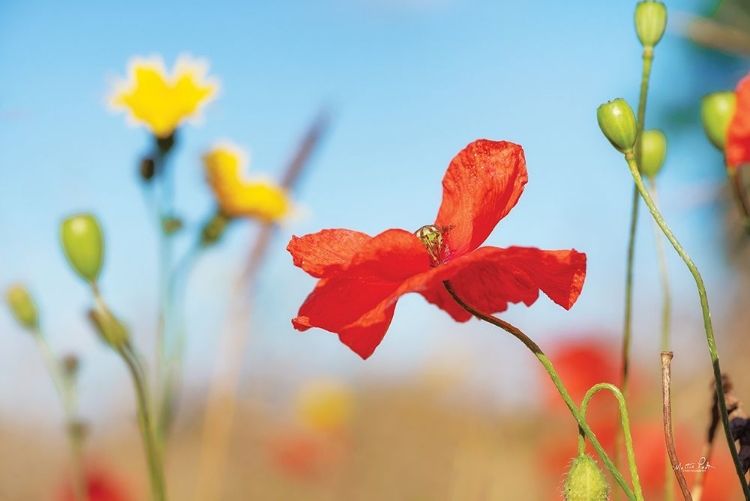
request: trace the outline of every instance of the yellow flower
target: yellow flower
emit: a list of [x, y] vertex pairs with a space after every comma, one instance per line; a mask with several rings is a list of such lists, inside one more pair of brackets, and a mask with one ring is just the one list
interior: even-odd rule
[[354, 402], [353, 394], [349, 388], [338, 382], [321, 380], [309, 382], [303, 386], [297, 395], [296, 404], [298, 416], [301, 422], [317, 432], [334, 433], [345, 428], [350, 421]]
[[269, 181], [243, 179], [242, 174], [243, 167], [247, 162], [245, 153], [236, 146], [229, 144], [224, 144], [213, 148], [203, 156], [204, 167], [207, 175], [207, 180], [213, 191], [221, 210], [228, 216], [237, 217], [254, 217], [267, 222], [277, 222], [289, 214], [291, 204], [285, 189]]
[[215, 80], [206, 77], [208, 66], [205, 61], [186, 56], [179, 56], [171, 75], [167, 74], [161, 56], [148, 59], [137, 57], [132, 59], [129, 64], [128, 79], [117, 84], [109, 100], [110, 105], [115, 109], [127, 111], [130, 119], [149, 128], [154, 135], [160, 138], [169, 137], [182, 122], [196, 117], [203, 106], [217, 94], [219, 86]]

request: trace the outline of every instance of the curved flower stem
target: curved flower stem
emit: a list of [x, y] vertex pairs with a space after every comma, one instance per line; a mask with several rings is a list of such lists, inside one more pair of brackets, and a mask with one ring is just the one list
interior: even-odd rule
[[[680, 487], [681, 492], [685, 501], [692, 501], [692, 497], [683, 472], [680, 466], [675, 447], [671, 413], [671, 361], [673, 357], [673, 353], [669, 351], [661, 351], [662, 380], [663, 406], [663, 424], [664, 428], [665, 442], [671, 467]], [[666, 480], [668, 482], [670, 478], [669, 475]]]
[[619, 388], [612, 384], [608, 383], [599, 383], [588, 390], [583, 399], [580, 409], [581, 416], [585, 419], [586, 414], [589, 402], [593, 395], [602, 390], [607, 390], [611, 392], [617, 401], [621, 418], [622, 431], [623, 431], [631, 478], [634, 488], [636, 499], [642, 500], [643, 496], [638, 473], [635, 457], [628, 413], [625, 398]]
[[640, 194], [658, 225], [688, 268], [696, 283], [700, 300], [709, 353], [711, 357], [720, 413], [727, 441], [741, 486], [746, 499], [750, 500], [750, 490], [744, 476], [730, 428], [723, 388], [721, 372], [706, 291], [701, 274], [690, 257], [673, 234], [660, 213], [643, 182], [632, 150], [625, 153], [625, 158]]
[[163, 469], [149, 410], [149, 403], [143, 371], [132, 349], [127, 345], [117, 349], [118, 352], [127, 365], [132, 378], [137, 397], [139, 422], [146, 450], [152, 493], [152, 501], [166, 501], [166, 496]]
[[[151, 411], [146, 376], [138, 356], [131, 345], [127, 341], [119, 345], [110, 345], [121, 357], [125, 363], [131, 375], [136, 395], [139, 425], [141, 432], [147, 459], [152, 496], [150, 501], [167, 501], [163, 467], [162, 455], [155, 434], [155, 428]], [[110, 316], [114, 317], [95, 283], [91, 284], [96, 307]]]
[[86, 480], [83, 465], [83, 435], [80, 428], [80, 424], [77, 414], [77, 396], [75, 378], [66, 376], [63, 372], [59, 361], [54, 355], [42, 331], [38, 327], [30, 332], [37, 343], [41, 356], [54, 385], [63, 406], [65, 425], [72, 457], [72, 487], [75, 501], [87, 501], [86, 492]]
[[476, 317], [504, 330], [520, 341], [533, 353], [543, 366], [578, 424], [580, 432], [587, 437], [603, 462], [630, 501], [642, 501], [641, 497], [637, 498], [622, 475], [612, 462], [593, 432], [586, 422], [583, 415], [576, 405], [565, 387], [551, 362], [538, 345], [518, 328], [496, 317], [482, 313], [464, 302], [454, 291], [449, 281], [444, 281], [443, 284], [450, 295], [462, 308]]

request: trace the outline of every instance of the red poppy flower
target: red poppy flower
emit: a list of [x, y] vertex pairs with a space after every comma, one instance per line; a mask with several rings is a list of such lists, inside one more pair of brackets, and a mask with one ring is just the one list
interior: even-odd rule
[[488, 314], [505, 311], [510, 303], [533, 304], [542, 291], [560, 306], [569, 309], [579, 296], [585, 276], [586, 256], [574, 250], [546, 251], [535, 248], [513, 247], [508, 248], [480, 247], [500, 220], [515, 206], [528, 179], [522, 147], [513, 143], [479, 140], [470, 144], [452, 160], [443, 180], [443, 200], [434, 224], [422, 227], [415, 233], [399, 229], [389, 229], [373, 237], [352, 230], [330, 229], [301, 237], [293, 237], [287, 248], [293, 256], [294, 264], [320, 280], [291, 323], [301, 332], [315, 326], [338, 334], [341, 341], [363, 358], [368, 358], [383, 339], [392, 319], [398, 298], [408, 292], [417, 292], [459, 321], [466, 321], [472, 316], [455, 303], [444, 287], [443, 282], [449, 280], [458, 296], [474, 308]]
[[726, 152], [726, 159], [728, 166], [735, 168], [745, 163], [750, 163], [750, 74], [749, 74], [739, 82], [736, 91], [737, 100], [736, 105], [736, 110], [731, 121], [727, 133]]
[[[86, 472], [87, 496], [87, 501], [129, 501], [132, 499], [127, 491], [121, 483], [109, 473], [98, 469], [93, 469]], [[59, 499], [62, 501], [75, 501], [76, 498], [72, 487], [69, 483], [63, 490]]]

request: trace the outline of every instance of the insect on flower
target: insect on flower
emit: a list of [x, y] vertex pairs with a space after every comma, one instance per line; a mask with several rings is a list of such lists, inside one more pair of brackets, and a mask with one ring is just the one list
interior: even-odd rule
[[315, 326], [338, 334], [341, 341], [363, 358], [368, 358], [383, 339], [393, 317], [398, 297], [414, 291], [448, 313], [457, 321], [465, 322], [472, 316], [455, 302], [444, 287], [444, 282], [449, 281], [457, 295], [466, 303], [484, 313], [502, 312], [512, 303], [533, 304], [541, 291], [562, 307], [569, 309], [578, 298], [585, 278], [586, 255], [573, 250], [546, 251], [535, 248], [518, 247], [500, 248], [488, 246], [480, 247], [500, 220], [515, 206], [527, 181], [526, 165], [522, 147], [511, 142], [479, 140], [467, 146], [451, 161], [443, 181], [443, 200], [434, 224], [425, 225], [414, 233], [399, 229], [389, 229], [373, 237], [353, 230], [329, 229], [301, 237], [293, 237], [287, 248], [293, 257], [294, 263], [312, 276], [320, 279], [292, 322], [295, 328], [303, 331]]

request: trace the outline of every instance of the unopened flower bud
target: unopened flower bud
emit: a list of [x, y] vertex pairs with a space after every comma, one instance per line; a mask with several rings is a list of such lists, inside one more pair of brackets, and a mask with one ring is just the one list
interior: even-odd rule
[[573, 460], [567, 475], [564, 486], [564, 495], [565, 501], [607, 501], [609, 494], [609, 487], [603, 474], [592, 457], [586, 454], [581, 454]]
[[597, 111], [597, 118], [600, 128], [605, 136], [618, 151], [625, 153], [631, 150], [635, 144], [636, 134], [636, 119], [630, 106], [624, 99], [619, 98], [601, 105]]
[[667, 10], [664, 4], [660, 2], [651, 0], [646, 0], [637, 4], [635, 15], [635, 24], [638, 37], [642, 45], [647, 48], [653, 48], [661, 39], [665, 31], [667, 22]]
[[165, 155], [171, 151], [175, 144], [176, 139], [175, 138], [175, 132], [174, 132], [168, 136], [164, 137], [156, 137], [156, 143], [157, 147], [162, 155]]
[[227, 225], [231, 219], [227, 216], [220, 212], [218, 212], [211, 220], [207, 222], [202, 231], [201, 238], [201, 245], [206, 246], [210, 246], [216, 243], [220, 240], [224, 233]]
[[725, 150], [727, 135], [730, 123], [735, 113], [737, 100], [736, 95], [733, 91], [726, 91], [709, 94], [702, 99], [702, 108], [701, 113], [703, 125], [707, 136], [713, 145], [722, 152]]
[[79, 214], [66, 218], [61, 224], [61, 241], [64, 253], [70, 265], [77, 274], [86, 281], [93, 283], [97, 280], [103, 263], [104, 241], [102, 230], [97, 219], [92, 214]]
[[182, 220], [178, 218], [172, 217], [162, 218], [162, 228], [165, 234], [170, 235], [177, 232], [183, 227]]
[[26, 288], [23, 285], [17, 284], [10, 287], [6, 292], [6, 300], [11, 312], [19, 324], [26, 329], [35, 329], [38, 325], [38, 312], [34, 300]]
[[89, 310], [89, 318], [103, 341], [115, 349], [123, 348], [129, 341], [128, 331], [124, 324], [117, 319], [112, 313], [107, 310], [103, 310], [96, 308]]
[[667, 144], [665, 135], [659, 130], [654, 129], [643, 132], [640, 139], [638, 158], [640, 170], [642, 174], [650, 178], [654, 177], [658, 174], [662, 167], [666, 156]]
[[141, 179], [147, 182], [151, 180], [154, 177], [156, 168], [153, 158], [149, 157], [145, 157], [141, 160], [139, 168], [139, 172]]

